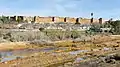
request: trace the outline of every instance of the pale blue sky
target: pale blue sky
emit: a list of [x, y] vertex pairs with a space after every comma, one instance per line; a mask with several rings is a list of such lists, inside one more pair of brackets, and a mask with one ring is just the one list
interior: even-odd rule
[[90, 17], [90, 13], [92, 12], [94, 13], [94, 17], [99, 18], [99, 17], [108, 18], [120, 18], [120, 0], [0, 0], [0, 16], [1, 14], [8, 15], [28, 15], [35, 16], [33, 15], [46, 16], [62, 16], [79, 17]]

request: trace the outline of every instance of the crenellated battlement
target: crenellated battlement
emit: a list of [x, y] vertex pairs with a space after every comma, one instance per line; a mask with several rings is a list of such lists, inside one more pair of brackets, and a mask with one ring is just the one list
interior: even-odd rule
[[[90, 24], [91, 23], [91, 19], [89, 18], [84, 18], [78, 17], [80, 18], [68, 17], [60, 17], [56, 16], [56, 17], [49, 16], [47, 17], [37, 16], [31, 17], [33, 16], [6, 16], [6, 18], [13, 21], [17, 21], [28, 22], [43, 23], [55, 23], [59, 22], [72, 23], [77, 23], [86, 24]], [[97, 19], [94, 18], [92, 23], [102, 23], [105, 21], [101, 18]]]

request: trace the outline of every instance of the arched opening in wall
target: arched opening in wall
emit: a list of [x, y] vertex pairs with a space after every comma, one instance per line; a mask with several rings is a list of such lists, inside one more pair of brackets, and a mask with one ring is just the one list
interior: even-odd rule
[[102, 24], [102, 18], [99, 18], [99, 24]]
[[34, 23], [36, 20], [36, 16], [34, 16], [34, 21], [33, 19]]
[[76, 23], [79, 23], [79, 18], [77, 18], [76, 21]]
[[76, 23], [74, 24], [80, 24], [79, 19], [80, 18], [76, 18]]
[[93, 18], [91, 18], [91, 23], [93, 23]]
[[56, 21], [55, 20], [55, 17], [52, 17], [52, 22]]
[[66, 16], [64, 19], [64, 22], [66, 22]]

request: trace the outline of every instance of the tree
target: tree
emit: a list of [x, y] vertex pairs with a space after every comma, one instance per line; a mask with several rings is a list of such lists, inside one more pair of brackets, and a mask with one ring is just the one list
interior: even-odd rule
[[111, 32], [114, 34], [120, 34], [120, 20], [116, 20], [118, 21], [113, 21], [109, 22], [111, 26]]
[[102, 28], [111, 28], [111, 24], [108, 22], [106, 22], [102, 24]]
[[0, 16], [0, 21], [2, 21], [2, 23], [9, 23], [10, 21], [6, 16], [2, 16], [1, 18]]
[[95, 32], [101, 32], [101, 28], [100, 30], [101, 25], [99, 24], [92, 24], [90, 30], [88, 31]]
[[17, 22], [21, 23], [22, 22], [23, 22], [22, 18], [20, 17], [18, 17]]

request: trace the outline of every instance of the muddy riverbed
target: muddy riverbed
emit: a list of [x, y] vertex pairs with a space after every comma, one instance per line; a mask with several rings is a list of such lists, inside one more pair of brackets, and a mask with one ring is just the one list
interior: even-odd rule
[[[79, 42], [74, 42], [70, 41], [58, 42], [51, 46], [36, 48], [37, 46], [30, 48], [29, 47], [25, 48], [23, 47], [27, 45], [20, 46], [25, 49], [16, 50], [0, 51], [0, 66], [3, 65], [7, 65], [13, 67], [118, 67], [120, 66], [119, 59], [119, 55], [118, 55], [116, 60], [116, 53], [117, 55], [120, 51], [120, 39], [115, 37], [110, 39], [109, 37], [105, 39], [105, 37], [101, 38], [103, 39], [98, 38], [100, 39], [93, 40], [93, 42], [85, 42], [87, 43]], [[20, 47], [16, 45], [15, 43], [15, 47]], [[1, 47], [4, 47], [3, 43]], [[115, 55], [112, 55], [110, 54], [114, 54], [115, 52]], [[10, 45], [9, 45], [7, 46], [12, 46]], [[9, 49], [7, 48], [6, 48], [4, 49]]]

